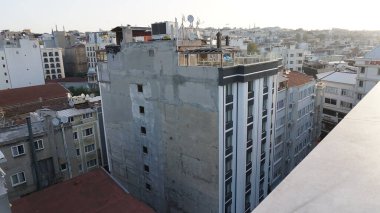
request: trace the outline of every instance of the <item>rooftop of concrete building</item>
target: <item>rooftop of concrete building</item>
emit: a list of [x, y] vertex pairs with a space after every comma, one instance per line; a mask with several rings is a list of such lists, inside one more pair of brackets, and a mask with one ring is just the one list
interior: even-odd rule
[[49, 84], [34, 86], [19, 88], [12, 89], [0, 90], [0, 107], [7, 107], [17, 105], [28, 104], [26, 103], [40, 102], [53, 99], [67, 97], [69, 91], [59, 84], [55, 83], [49, 83]]
[[350, 84], [355, 85], [356, 83], [356, 78], [357, 74], [355, 72], [348, 70], [344, 71], [331, 71], [317, 74], [317, 79], [325, 81], [340, 83], [346, 84]]
[[153, 213], [154, 210], [124, 191], [104, 170], [99, 168], [64, 182], [57, 184], [14, 201], [12, 204], [12, 213], [28, 213], [32, 212], [45, 213], [49, 213], [53, 212], [58, 213], [81, 213], [85, 212], [98, 213], [118, 212], [133, 213], [137, 212], [142, 213]]
[[297, 71], [288, 71], [288, 70], [284, 72], [283, 75], [285, 77], [288, 79], [288, 87], [292, 87], [299, 86], [306, 84], [314, 80], [313, 77]]
[[378, 132], [380, 128], [380, 110], [379, 108], [380, 84], [377, 84], [347, 115], [325, 138], [269, 195], [253, 212], [256, 213], [276, 212], [283, 213], [306, 212], [377, 212], [380, 208], [380, 170], [379, 161], [380, 145], [378, 137]]

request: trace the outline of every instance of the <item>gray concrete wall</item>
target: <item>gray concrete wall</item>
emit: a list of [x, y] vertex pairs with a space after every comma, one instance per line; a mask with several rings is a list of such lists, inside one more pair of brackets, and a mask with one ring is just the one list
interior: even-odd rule
[[[177, 54], [173, 41], [158, 41], [156, 42], [127, 44], [117, 55], [108, 55], [108, 70], [110, 77], [110, 83], [101, 83], [102, 99], [109, 155], [112, 174], [134, 195], [146, 202], [159, 212], [218, 212], [218, 106], [217, 68], [189, 67], [177, 67]], [[143, 85], [143, 92], [138, 92], [137, 84]], [[146, 135], [140, 132], [140, 127], [146, 127]], [[138, 107], [143, 105], [145, 113], [141, 114]], [[143, 154], [143, 146], [148, 147], [148, 154]], [[146, 183], [151, 184], [151, 191], [145, 189]], [[149, 166], [149, 172], [144, 172], [144, 164]], [[149, 51], [154, 51], [154, 56], [149, 56]]]

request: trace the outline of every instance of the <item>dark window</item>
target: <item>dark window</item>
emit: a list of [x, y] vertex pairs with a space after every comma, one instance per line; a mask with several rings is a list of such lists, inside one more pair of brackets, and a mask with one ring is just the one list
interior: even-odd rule
[[145, 186], [148, 191], [151, 191], [151, 185], [147, 183], [146, 182]]
[[226, 87], [226, 96], [232, 95], [232, 84], [228, 84], [224, 87]]
[[50, 64], [50, 67], [54, 68], [56, 66], [54, 64]]
[[80, 149], [78, 149], [80, 148], [76, 149], [76, 153], [78, 157], [80, 154]]
[[363, 83], [364, 85], [363, 81], [359, 81], [359, 87], [363, 87]]
[[57, 69], [57, 73], [61, 73], [61, 69]]
[[44, 51], [43, 56], [46, 57], [47, 55], [46, 51], [45, 53]]
[[49, 61], [51, 62], [54, 62], [54, 59], [52, 58], [51, 57]]
[[53, 56], [53, 53], [51, 52], [49, 52], [49, 56]]
[[139, 111], [142, 115], [143, 114], [145, 113], [144, 108], [143, 106], [139, 106]]
[[7, 73], [4, 73], [5, 76], [7, 76]]
[[148, 154], [148, 148], [145, 146], [143, 146], [143, 152], [144, 154]]
[[142, 94], [143, 90], [143, 85], [141, 84], [137, 84], [138, 93], [139, 92], [141, 92]]
[[6, 83], [8, 83], [8, 80], [6, 80]]
[[62, 75], [60, 74], [58, 74], [58, 78], [62, 78]]
[[52, 75], [52, 79], [56, 79], [56, 75]]
[[57, 52], [55, 52], [55, 56], [59, 56], [59, 53]]
[[149, 51], [149, 56], [153, 57], [154, 55], [154, 51], [155, 50], [151, 49]]
[[149, 172], [149, 166], [148, 165], [144, 165], [144, 170], [145, 172]]
[[56, 63], [56, 67], [60, 67], [60, 64], [58, 63]]
[[5, 64], [3, 64], [3, 68], [5, 68]]
[[45, 68], [49, 68], [49, 65], [47, 64], [45, 64]]
[[226, 139], [225, 146], [227, 150], [229, 148], [232, 147], [232, 135], [228, 135], [227, 137], [226, 135]]
[[249, 149], [246, 154], [246, 164], [249, 164], [251, 162], [252, 156], [252, 149]]
[[253, 116], [253, 105], [252, 104], [248, 104], [248, 108], [247, 117], [249, 117]]
[[228, 123], [232, 121], [232, 109], [228, 109], [226, 112], [226, 117], [225, 120], [226, 118], [226, 123]]
[[59, 58], [57, 56], [55, 59], [56, 62], [59, 62]]
[[50, 74], [50, 70], [46, 70], [46, 74]]
[[141, 127], [140, 130], [141, 133], [145, 135], [146, 133], [146, 128], [145, 127]]
[[361, 73], [365, 73], [365, 67], [361, 67]]
[[248, 92], [252, 92], [253, 90], [253, 81], [249, 81], [248, 84]]
[[225, 171], [226, 173], [232, 170], [232, 158], [230, 157], [229, 156], [226, 160]]
[[45, 57], [44, 62], [47, 63], [48, 61], [47, 57], [46, 59]]

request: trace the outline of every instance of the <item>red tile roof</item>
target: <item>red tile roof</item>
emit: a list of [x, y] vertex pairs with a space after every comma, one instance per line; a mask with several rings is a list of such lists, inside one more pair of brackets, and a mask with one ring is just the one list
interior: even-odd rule
[[81, 213], [117, 213], [121, 212], [126, 213], [153, 213], [154, 211], [145, 204], [123, 191], [104, 170], [99, 168], [97, 169], [64, 182], [57, 184], [14, 201], [12, 204], [12, 213]]
[[288, 78], [288, 86], [290, 87], [299, 86], [311, 82], [309, 81], [313, 81], [313, 77], [300, 72], [294, 71], [286, 71], [286, 75], [284, 71], [284, 76]]
[[21, 88], [2, 90], [0, 90], [0, 107], [10, 106], [35, 102], [47, 100], [57, 98], [67, 97], [67, 93], [70, 92], [58, 83], [51, 83], [49, 84]]

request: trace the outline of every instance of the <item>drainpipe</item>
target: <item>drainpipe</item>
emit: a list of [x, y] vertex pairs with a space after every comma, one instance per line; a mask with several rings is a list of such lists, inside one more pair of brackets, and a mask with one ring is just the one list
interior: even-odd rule
[[63, 141], [64, 145], [65, 153], [67, 161], [69, 174], [70, 179], [72, 178], [72, 174], [71, 165], [70, 159], [68, 153], [68, 149], [66, 141], [65, 133], [64, 128], [64, 124], [61, 124], [61, 128], [63, 137]]
[[32, 128], [30, 116], [26, 118], [28, 128], [29, 138], [29, 144], [31, 152], [32, 160], [32, 170], [36, 178], [37, 191], [41, 189], [40, 180], [39, 168], [38, 166], [36, 154], [34, 144]]

